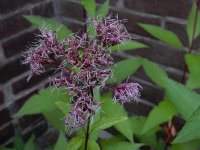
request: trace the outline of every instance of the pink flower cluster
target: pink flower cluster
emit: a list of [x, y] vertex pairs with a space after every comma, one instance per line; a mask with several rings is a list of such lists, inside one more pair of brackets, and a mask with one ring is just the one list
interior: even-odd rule
[[121, 102], [123, 104], [127, 102], [133, 101], [138, 102], [140, 101], [140, 91], [138, 91], [142, 89], [142, 87], [137, 83], [124, 83], [119, 85], [118, 85], [115, 90], [114, 94], [115, 96], [115, 100]]
[[[94, 114], [96, 109], [97, 111], [100, 106], [100, 103], [94, 100], [92, 96], [91, 97], [92, 89], [97, 86], [101, 87], [105, 87], [105, 82], [112, 74], [111, 67], [114, 61], [109, 50], [109, 46], [117, 45], [131, 39], [123, 24], [123, 21], [118, 20], [118, 17], [112, 19], [111, 17], [107, 17], [101, 21], [93, 20], [92, 22], [96, 29], [98, 35], [92, 39], [89, 43], [87, 33], [85, 33], [80, 36], [74, 35], [70, 38], [68, 38], [61, 42], [57, 40], [57, 33], [53, 31], [45, 29], [41, 29], [41, 35], [39, 35], [39, 41], [26, 53], [24, 64], [29, 64], [31, 69], [31, 73], [28, 80], [32, 77], [33, 74], [40, 74], [44, 72], [48, 69], [54, 69], [58, 72], [61, 72], [60, 76], [52, 79], [52, 82], [55, 87], [65, 87], [72, 99], [73, 108], [70, 111], [67, 117], [65, 122], [67, 127], [72, 128], [79, 128], [83, 126], [88, 118]], [[139, 94], [139, 84], [133, 84], [127, 85], [123, 84], [118, 86], [115, 92], [116, 100], [120, 101], [123, 103], [133, 99], [134, 100], [138, 100]]]
[[108, 16], [108, 17], [100, 21], [93, 20], [94, 24], [94, 25], [99, 36], [99, 40], [102, 41], [103, 44], [107, 46], [120, 44], [130, 39], [130, 36], [127, 31], [123, 23], [124, 23], [124, 20], [119, 20], [117, 15], [116, 18], [111, 18], [111, 16]]

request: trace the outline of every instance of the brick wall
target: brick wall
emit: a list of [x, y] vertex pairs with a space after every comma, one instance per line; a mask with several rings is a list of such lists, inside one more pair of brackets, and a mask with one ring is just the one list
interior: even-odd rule
[[41, 15], [47, 17], [54, 17], [54, 13], [53, 4], [50, 0], [15, 0], [9, 1], [5, 0], [1, 0], [0, 3], [0, 145], [6, 145], [10, 143], [14, 134], [18, 133], [26, 139], [33, 132], [38, 136], [45, 132], [47, 129], [47, 125], [44, 119], [41, 115], [37, 115], [26, 117], [18, 118], [14, 117], [15, 114], [29, 97], [33, 94], [38, 92], [38, 90], [43, 88], [48, 81], [46, 78], [48, 74], [44, 74], [43, 76], [34, 77], [32, 81], [27, 83], [26, 79], [29, 73], [29, 69], [26, 65], [21, 65], [22, 57], [22, 51], [25, 51], [26, 47], [30, 42], [34, 40], [34, 33], [38, 32], [31, 24], [22, 17], [22, 15]]
[[[45, 132], [48, 132], [47, 127], [48, 126], [41, 115], [18, 118], [14, 117], [14, 115], [28, 98], [34, 93], [37, 93], [40, 88], [41, 90], [48, 81], [46, 78], [48, 74], [39, 77], [35, 77], [28, 83], [26, 82], [26, 78], [29, 73], [28, 66], [21, 66], [21, 52], [24, 51], [29, 42], [33, 41], [34, 37], [33, 33], [39, 32], [21, 16], [30, 14], [41, 15], [47, 17], [54, 17], [59, 21], [66, 25], [75, 32], [79, 31], [83, 24], [82, 11], [80, 0], [54, 0], [53, 2], [50, 0], [12, 0], [12, 2], [7, 0], [1, 0], [0, 3], [0, 118], [0, 145], [7, 145], [12, 141], [12, 137], [15, 133], [19, 133], [25, 138], [29, 136], [34, 131], [38, 136]], [[140, 56], [147, 58], [161, 65], [166, 70], [170, 77], [178, 81], [180, 81], [184, 65], [184, 55], [187, 49], [176, 49], [156, 40], [137, 26], [137, 22], [148, 23], [158, 25], [171, 30], [178, 34], [185, 47], [187, 47], [188, 40], [186, 36], [185, 26], [186, 22], [186, 18], [191, 6], [193, 0], [115, 0], [111, 0], [110, 7], [110, 12], [118, 13], [120, 18], [124, 18], [128, 19], [128, 23], [126, 25], [129, 31], [137, 41], [140, 41], [150, 45], [150, 48], [143, 49], [130, 52], [122, 52], [114, 54], [114, 58], [118, 61], [129, 57]], [[127, 106], [127, 110], [132, 113], [146, 115], [151, 109], [155, 105], [162, 99], [163, 94], [163, 90], [156, 86], [144, 73], [144, 69], [139, 69], [139, 71], [132, 77], [130, 79], [140, 83], [143, 87], [142, 96], [143, 102], [137, 105], [133, 104]], [[99, 6], [104, 0], [97, 0]]]

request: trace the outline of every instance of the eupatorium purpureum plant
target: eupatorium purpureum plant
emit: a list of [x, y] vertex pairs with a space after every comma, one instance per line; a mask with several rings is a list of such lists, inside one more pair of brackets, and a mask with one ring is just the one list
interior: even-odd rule
[[[105, 87], [105, 82], [108, 78], [112, 78], [112, 72], [111, 67], [114, 63], [109, 47], [129, 41], [131, 37], [128, 33], [124, 25], [124, 20], [119, 20], [118, 16], [114, 17], [109, 16], [100, 20], [90, 19], [96, 30], [97, 34], [91, 41], [88, 41], [88, 33], [83, 33], [82, 35], [74, 34], [69, 38], [62, 41], [57, 41], [57, 32], [47, 28], [41, 28], [39, 37], [38, 42], [26, 52], [24, 64], [30, 64], [31, 72], [28, 78], [29, 81], [33, 74], [40, 74], [49, 69], [55, 70], [55, 73], [61, 73], [58, 77], [53, 78], [51, 81], [55, 88], [64, 87], [70, 96], [72, 105], [73, 105], [66, 118], [65, 122], [66, 128], [75, 129], [83, 127], [90, 118], [94, 115], [96, 111], [100, 110], [101, 104], [93, 98], [93, 88], [97, 86], [101, 88]], [[114, 93], [115, 100], [123, 104], [126, 102], [134, 101], [138, 102], [139, 100], [141, 86], [137, 83], [124, 83], [117, 86]]]

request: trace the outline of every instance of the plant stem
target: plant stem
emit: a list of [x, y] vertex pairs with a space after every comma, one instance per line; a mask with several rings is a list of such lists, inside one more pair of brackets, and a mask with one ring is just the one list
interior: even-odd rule
[[87, 128], [85, 138], [85, 146], [84, 150], [87, 150], [87, 148], [89, 137], [90, 123], [90, 116], [87, 121]]
[[[197, 9], [195, 11], [195, 16], [193, 30], [192, 35], [192, 39], [188, 49], [188, 50], [189, 55], [192, 51], [192, 48], [194, 43], [196, 30], [197, 25], [198, 15], [199, 5], [197, 5]], [[182, 78], [181, 83], [185, 84], [186, 79], [187, 65], [188, 64], [184, 63], [184, 70]]]
[[[86, 132], [85, 137], [85, 143], [84, 150], [87, 150], [88, 143], [89, 137], [90, 123], [90, 117], [88, 117], [87, 122]], [[87, 33], [87, 22], [86, 24], [87, 17], [87, 13], [84, 7], [83, 6], [83, 11], [84, 25], [84, 32]], [[94, 89], [90, 88], [90, 93], [93, 98], [93, 90]], [[88, 41], [88, 35], [86, 40]]]
[[[87, 126], [85, 138], [85, 146], [84, 150], [87, 150], [88, 140], [89, 140], [89, 136], [90, 132], [89, 134], [90, 126], [90, 117], [88, 117], [87, 124]], [[90, 88], [90, 93], [93, 98], [93, 88]]]

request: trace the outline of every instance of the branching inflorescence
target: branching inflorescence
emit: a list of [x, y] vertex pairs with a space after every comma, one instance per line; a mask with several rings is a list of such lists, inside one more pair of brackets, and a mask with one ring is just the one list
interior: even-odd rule
[[[91, 22], [94, 26], [98, 35], [90, 42], [87, 40], [88, 34], [83, 32], [82, 36], [74, 35], [70, 38], [68, 38], [63, 41], [58, 41], [56, 32], [49, 29], [41, 29], [41, 35], [39, 35], [39, 41], [29, 50], [25, 56], [24, 64], [29, 64], [31, 69], [31, 73], [28, 80], [32, 77], [33, 74], [40, 74], [44, 72], [49, 68], [54, 69], [59, 72], [61, 72], [60, 76], [53, 79], [52, 78], [52, 82], [55, 87], [65, 87], [71, 97], [73, 106], [68, 115], [65, 122], [66, 126], [70, 128], [81, 128], [85, 124], [87, 119], [93, 115], [94, 115], [96, 110], [99, 110], [100, 106], [100, 102], [94, 100], [91, 94], [91, 90], [96, 86], [103, 87], [105, 86], [105, 81], [112, 76], [112, 72], [111, 67], [114, 62], [109, 49], [110, 46], [113, 46], [130, 40], [130, 36], [127, 31], [124, 25], [124, 21], [117, 18], [111, 18], [110, 16], [99, 21], [94, 19]], [[123, 83], [125, 84], [118, 85], [115, 91], [115, 99], [121, 103], [129, 102], [130, 100], [139, 101], [140, 93], [141, 86], [136, 83]]]

